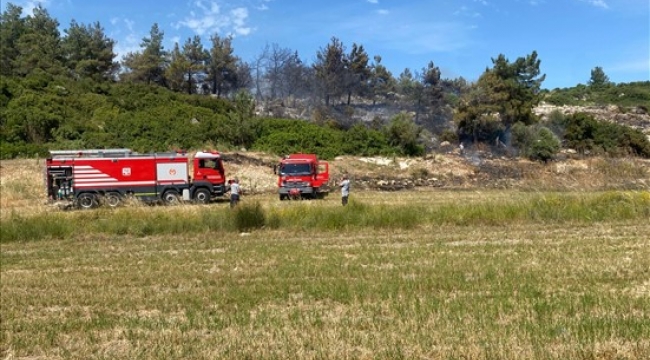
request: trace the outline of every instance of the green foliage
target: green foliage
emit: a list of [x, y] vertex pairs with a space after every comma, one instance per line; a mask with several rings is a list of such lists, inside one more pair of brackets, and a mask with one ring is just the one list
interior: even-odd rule
[[343, 137], [342, 151], [346, 154], [353, 154], [367, 156], [371, 156], [383, 154], [389, 154], [395, 151], [389, 144], [388, 140], [383, 132], [369, 128], [362, 124], [357, 124], [344, 132]]
[[142, 50], [134, 53], [132, 52], [125, 55], [123, 65], [128, 71], [123, 75], [126, 80], [138, 82], [143, 82], [148, 85], [155, 84], [163, 85], [166, 81], [164, 67], [167, 60], [168, 54], [164, 49], [163, 43], [164, 33], [155, 22], [150, 29], [149, 37], [143, 38], [140, 45]]
[[468, 140], [475, 142], [480, 141], [491, 141], [513, 125], [518, 122], [528, 125], [536, 123], [538, 119], [532, 112], [533, 107], [539, 103], [539, 96], [541, 85], [546, 75], [540, 75], [540, 60], [536, 58], [537, 54], [534, 50], [531, 55], [519, 58], [511, 63], [502, 55], [493, 60], [493, 69], [487, 69], [479, 79], [463, 97], [460, 102], [457, 112], [454, 116], [461, 141]]
[[23, 158], [46, 157], [50, 151], [46, 145], [41, 145], [32, 143], [16, 142], [12, 142], [0, 141], [0, 152], [1, 158], [5, 159], [18, 158]]
[[259, 135], [260, 129], [260, 119], [255, 116], [255, 103], [253, 97], [247, 92], [242, 90], [237, 93], [233, 102], [234, 108], [228, 112], [227, 120], [221, 128], [223, 131], [223, 140], [237, 146], [242, 146], [246, 148], [251, 147]]
[[546, 162], [554, 158], [554, 157], [560, 149], [560, 141], [552, 131], [545, 127], [535, 125], [531, 126], [527, 126], [522, 123], [516, 123], [512, 128], [512, 145], [520, 149], [521, 155], [525, 156], [532, 160], [537, 160]]
[[581, 84], [571, 88], [555, 89], [543, 93], [543, 100], [548, 103], [555, 105], [578, 105], [582, 106], [599, 105], [615, 105], [625, 107], [639, 107], [650, 108], [650, 81], [644, 81], [642, 82], [635, 82], [614, 84], [608, 83], [602, 86], [588, 86]]
[[405, 114], [399, 114], [392, 119], [386, 126], [384, 129], [389, 144], [394, 147], [400, 150], [401, 154], [412, 156], [422, 155], [424, 152], [424, 147], [419, 142], [419, 138], [422, 128], [417, 125]]
[[624, 155], [632, 155], [646, 157], [650, 157], [650, 142], [644, 134], [640, 131], [626, 126], [608, 122], [598, 121], [593, 116], [582, 113], [577, 113], [566, 118], [565, 133], [566, 146], [573, 148], [583, 153], [589, 152], [600, 153], [604, 153], [617, 156]]
[[528, 157], [532, 160], [538, 160], [546, 162], [554, 158], [555, 154], [560, 150], [560, 142], [554, 134], [547, 128], [542, 127], [537, 130], [536, 136], [532, 144], [531, 144]]
[[342, 147], [343, 135], [342, 131], [333, 129], [328, 127], [322, 127], [315, 124], [303, 121], [280, 119], [267, 119], [262, 122], [261, 127], [260, 136], [253, 145], [254, 149], [265, 151], [277, 154], [304, 153], [314, 153], [324, 159], [330, 159], [343, 153]]
[[[538, 122], [531, 109], [540, 100], [540, 85], [544, 81], [536, 51], [511, 63], [503, 54], [492, 60], [493, 64], [471, 87], [463, 78], [453, 81], [441, 78], [440, 70], [431, 62], [418, 74], [405, 69], [397, 82], [381, 63], [381, 57], [376, 56], [371, 64], [363, 45], [353, 44], [350, 53], [335, 36], [319, 54], [312, 68], [301, 63], [297, 53], [290, 56], [295, 68], [291, 80], [281, 87], [270, 74], [261, 74], [265, 81], [272, 81], [275, 90], [302, 97], [302, 90], [320, 92], [328, 104], [331, 97], [354, 94], [377, 101], [409, 101], [416, 113], [415, 121], [399, 116], [385, 125], [380, 121], [373, 122], [370, 129], [360, 124], [347, 128], [332, 115], [328, 106], [313, 113], [317, 124], [301, 121], [258, 118], [254, 112], [255, 104], [250, 94], [239, 90], [250, 85], [250, 71], [234, 53], [231, 37], [211, 36], [210, 48], [204, 48], [199, 37], [190, 38], [170, 54], [163, 46], [164, 31], [154, 23], [137, 52], [127, 54], [123, 64], [126, 71], [117, 76], [113, 40], [107, 37], [101, 24], [83, 25], [73, 20], [61, 35], [58, 22], [40, 5], [24, 17], [22, 8], [9, 3], [0, 17], [0, 136], [4, 158], [39, 152], [46, 148], [66, 148], [127, 147], [143, 152], [166, 150], [173, 148], [198, 148], [210, 144], [226, 147], [254, 148], [279, 154], [309, 151], [327, 159], [343, 154], [367, 155], [394, 154], [414, 156], [423, 153], [421, 124], [426, 127], [428, 118], [446, 118], [425, 113], [455, 105], [454, 117], [459, 131], [442, 133], [441, 140], [486, 142], [503, 141], [511, 126], [517, 123], [529, 125]], [[650, 81], [613, 85], [601, 67], [592, 69], [589, 85], [543, 92], [543, 99], [549, 103], [577, 105], [616, 104], [625, 112], [631, 105], [642, 111], [650, 109]], [[592, 126], [588, 121], [575, 121], [566, 140], [580, 149], [611, 154], [648, 156], [647, 141], [639, 132], [607, 125]], [[549, 121], [548, 128], [560, 138], [564, 138], [569, 122], [558, 117]], [[525, 147], [527, 152], [533, 151], [534, 143], [552, 145], [551, 138], [536, 131]], [[546, 159], [552, 147], [536, 148], [535, 158]], [[355, 109], [347, 106], [344, 114], [351, 117]], [[198, 72], [207, 76], [199, 81]]]
[[609, 78], [605, 73], [602, 67], [595, 67], [595, 68], [591, 70], [591, 76], [589, 82], [589, 86], [594, 87], [601, 87], [610, 84], [610, 82]]

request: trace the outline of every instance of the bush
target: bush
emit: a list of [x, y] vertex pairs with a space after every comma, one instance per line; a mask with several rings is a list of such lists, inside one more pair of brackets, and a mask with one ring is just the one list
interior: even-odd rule
[[339, 130], [319, 126], [315, 124], [299, 120], [275, 119], [264, 119], [260, 126], [260, 137], [253, 143], [253, 148], [259, 150], [277, 154], [306, 153], [313, 153], [324, 159], [329, 159], [344, 153], [342, 148], [343, 136], [343, 132]]
[[549, 128], [538, 126], [527, 126], [519, 122], [512, 126], [513, 146], [518, 147], [522, 156], [525, 156], [532, 160], [542, 161], [546, 162], [554, 158], [560, 148], [560, 141]]
[[12, 143], [1, 141], [0, 144], [0, 158], [4, 159], [21, 158], [46, 157], [49, 153], [49, 148], [45, 145], [30, 143]]
[[410, 156], [418, 156], [424, 154], [424, 147], [418, 143], [419, 137], [423, 129], [402, 113], [395, 116], [384, 129], [387, 138], [390, 145], [400, 150], [402, 154]]
[[566, 125], [565, 138], [567, 146], [584, 153], [588, 151], [598, 153], [604, 153], [615, 156], [619, 156], [632, 155], [650, 158], [650, 142], [647, 138], [641, 131], [622, 125], [596, 120], [593, 116], [582, 113], [576, 113], [566, 118]]
[[456, 132], [449, 129], [444, 129], [446, 130], [443, 130], [438, 139], [442, 142], [446, 141], [452, 144], [455, 144], [459, 142], [459, 137], [457, 133]]
[[560, 141], [556, 137], [549, 129], [543, 127], [538, 129], [537, 133], [528, 153], [528, 157], [532, 160], [537, 160], [546, 162], [554, 158], [560, 148]]

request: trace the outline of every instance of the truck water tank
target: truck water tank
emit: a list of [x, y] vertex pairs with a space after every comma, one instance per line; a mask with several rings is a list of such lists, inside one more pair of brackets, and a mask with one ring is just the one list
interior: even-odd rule
[[184, 201], [189, 201], [191, 200], [190, 196], [190, 192], [189, 189], [183, 189], [182, 193], [182, 197]]

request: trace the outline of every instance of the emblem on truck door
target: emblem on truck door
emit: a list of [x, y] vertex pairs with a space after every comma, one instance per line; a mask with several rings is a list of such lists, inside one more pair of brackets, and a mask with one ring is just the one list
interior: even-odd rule
[[126, 167], [122, 169], [122, 175], [125, 176], [130, 176], [131, 174], [131, 169], [130, 167]]

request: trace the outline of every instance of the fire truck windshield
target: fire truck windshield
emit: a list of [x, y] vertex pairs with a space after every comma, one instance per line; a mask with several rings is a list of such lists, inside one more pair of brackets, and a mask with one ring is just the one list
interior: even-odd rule
[[311, 173], [311, 168], [310, 164], [304, 163], [298, 163], [296, 164], [284, 164], [282, 165], [280, 170], [281, 174], [290, 175], [310, 175]]
[[208, 168], [213, 169], [220, 170], [221, 167], [219, 161], [218, 161], [214, 159], [200, 159], [199, 162], [199, 168]]

